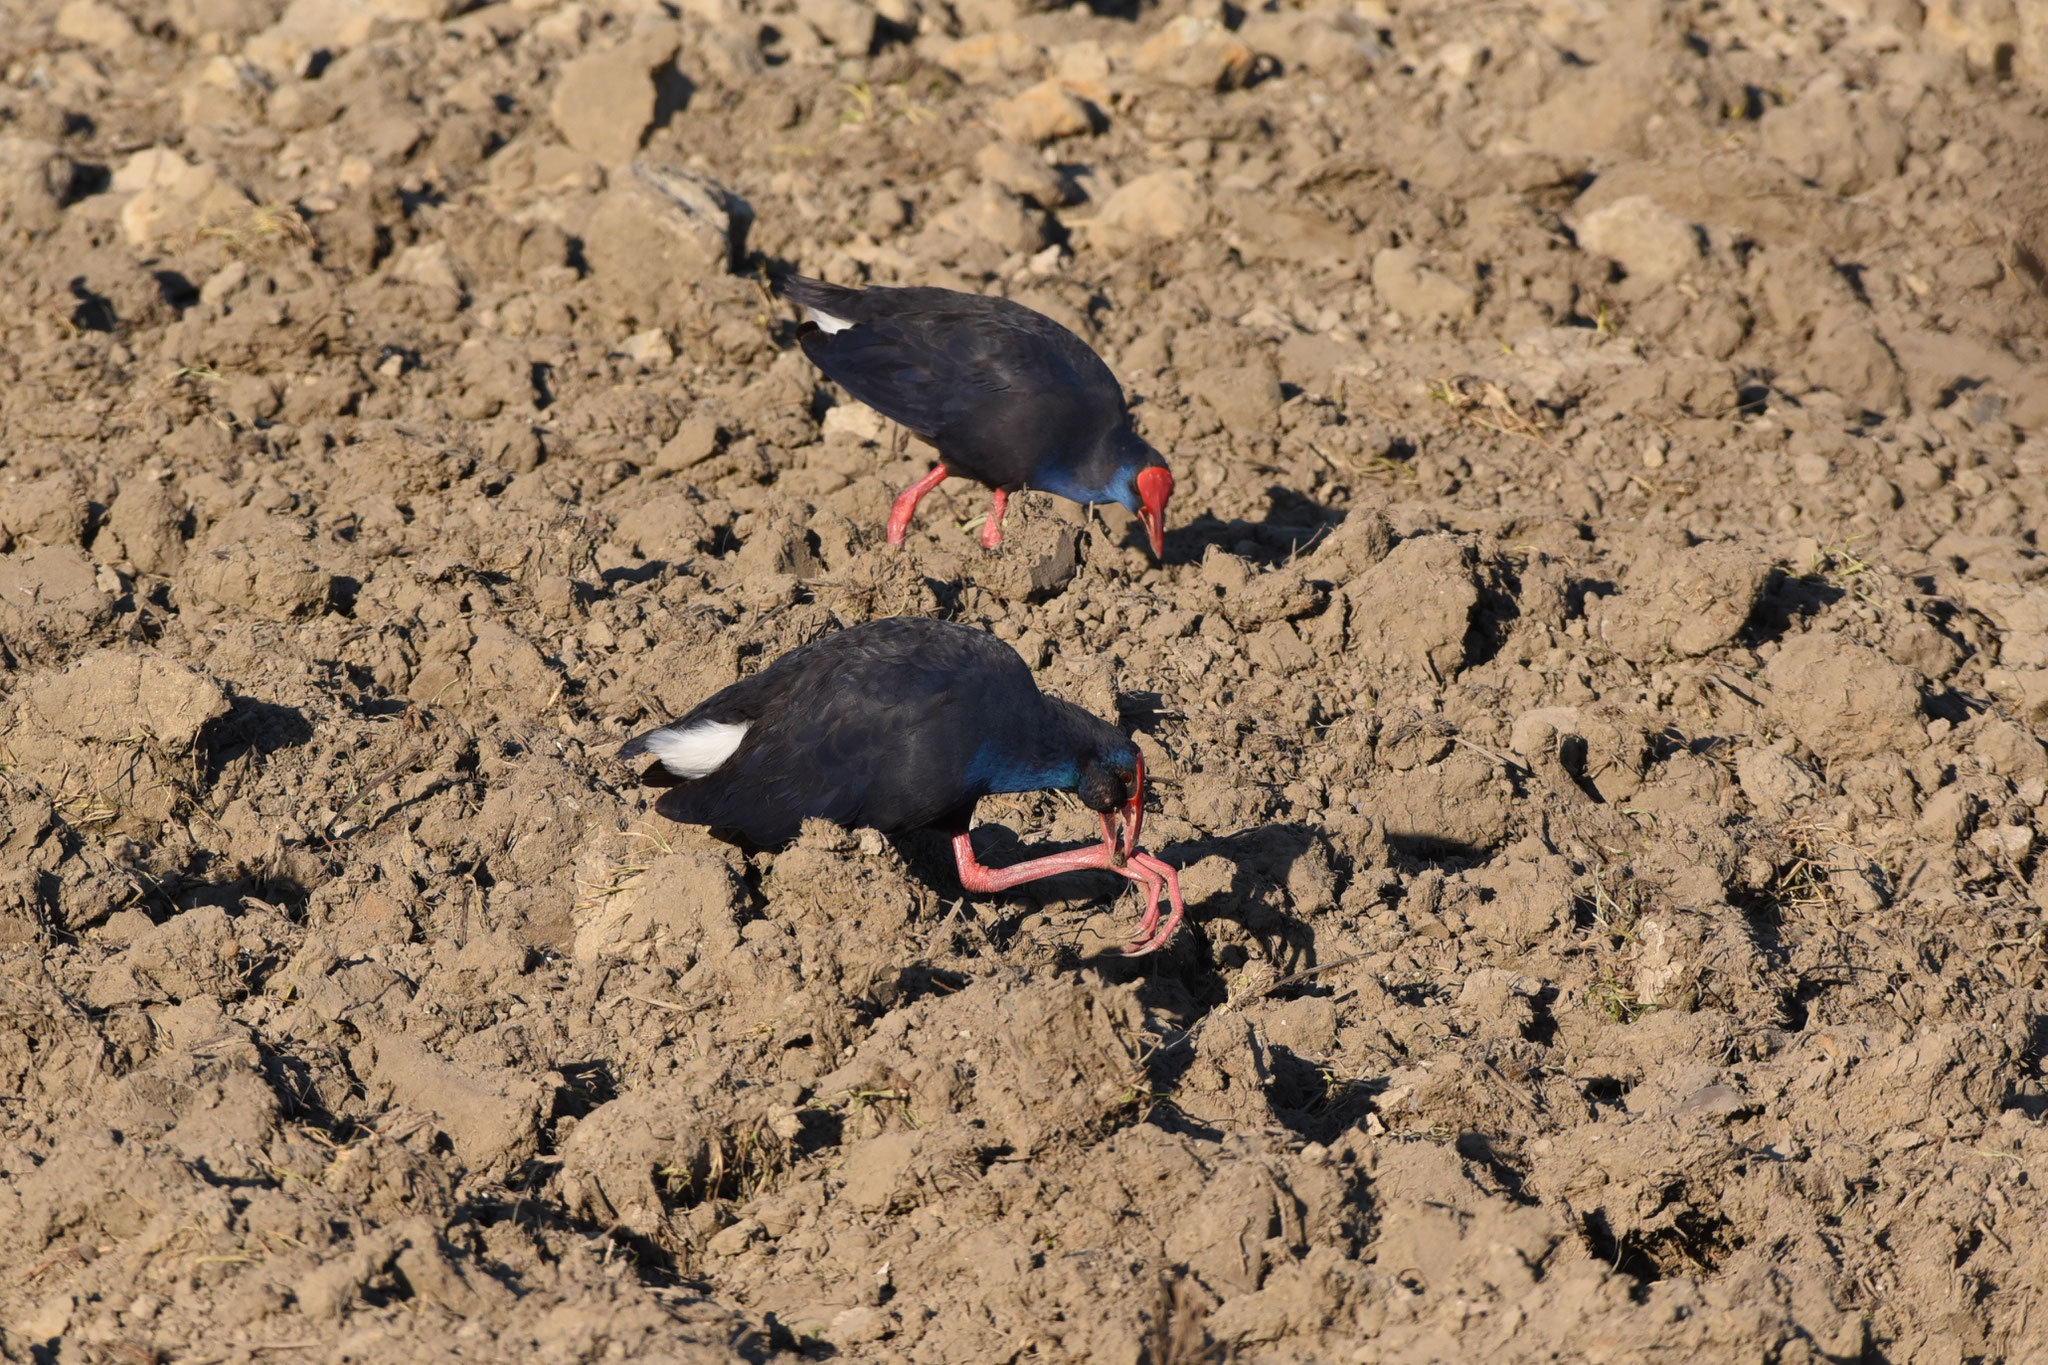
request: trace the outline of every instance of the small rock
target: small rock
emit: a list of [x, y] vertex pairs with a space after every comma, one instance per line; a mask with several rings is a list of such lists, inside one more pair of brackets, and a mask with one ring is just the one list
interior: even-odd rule
[[1440, 680], [1462, 671], [1467, 659], [1467, 635], [1480, 595], [1472, 548], [1446, 535], [1418, 535], [1401, 542], [1388, 555], [1345, 585], [1344, 594], [1351, 604], [1350, 643], [1357, 655], [1382, 667]]
[[821, 434], [828, 437], [839, 434], [849, 435], [859, 442], [872, 443], [879, 441], [884, 431], [884, 419], [872, 409], [858, 403], [840, 403], [828, 410], [821, 423]]
[[470, 1070], [446, 1059], [409, 1035], [383, 1035], [366, 1042], [358, 1067], [377, 1102], [402, 1104], [432, 1115], [439, 1130], [447, 1136], [456, 1159], [472, 1170], [502, 1172], [537, 1152], [542, 1111], [553, 1092], [537, 1077], [514, 1070]]
[[1961, 840], [1973, 821], [1977, 805], [1976, 798], [1959, 787], [1948, 787], [1934, 794], [1926, 803], [1916, 823], [1916, 830], [1925, 837], [1940, 844], [1953, 845]]
[[1747, 1105], [1741, 1092], [1725, 1084], [1715, 1084], [1704, 1087], [1690, 1095], [1677, 1106], [1674, 1116], [1680, 1119], [1711, 1116], [1726, 1117], [1741, 1113]]
[[1803, 178], [1837, 195], [1862, 193], [1898, 175], [1909, 149], [1904, 129], [1874, 92], [1848, 92], [1838, 73], [1828, 72], [1810, 83], [1795, 101], [1767, 111], [1756, 125], [1759, 147]]
[[807, 531], [791, 521], [779, 520], [749, 535], [735, 559], [734, 570], [743, 579], [757, 579], [773, 575], [784, 575], [800, 579], [814, 577], [822, 571]]
[[183, 582], [202, 604], [215, 609], [241, 609], [278, 621], [316, 613], [328, 601], [331, 579], [280, 537], [264, 536], [237, 542], [200, 554]]
[[83, 484], [70, 472], [64, 471], [46, 477], [18, 483], [0, 483], [0, 549], [14, 548], [16, 542], [45, 545], [75, 545], [83, 542], [90, 499]]
[[2048, 726], [2048, 669], [2030, 668], [1994, 668], [1985, 671], [1985, 688], [2008, 706], [2018, 718], [2036, 726]]
[[866, 1212], [880, 1212], [889, 1209], [909, 1183], [912, 1165], [922, 1145], [923, 1134], [913, 1131], [886, 1134], [863, 1141], [849, 1148], [840, 1172], [844, 1182], [840, 1196], [853, 1208]]
[[1697, 234], [1691, 224], [1644, 195], [1629, 195], [1590, 212], [1578, 224], [1578, 240], [1585, 250], [1618, 261], [1630, 277], [1656, 283], [1675, 279], [1697, 266], [1700, 256]]
[[118, 540], [129, 562], [141, 573], [166, 574], [181, 560], [184, 545], [181, 529], [183, 516], [168, 491], [161, 484], [149, 479], [130, 480], [117, 494], [108, 516], [108, 528]]
[[585, 253], [593, 271], [608, 288], [644, 300], [662, 282], [680, 282], [728, 271], [741, 248], [748, 215], [744, 204], [711, 179], [680, 167], [640, 162], [633, 165], [630, 174], [620, 177], [594, 210], [584, 233]]
[[1011, 141], [1035, 145], [1057, 139], [1091, 132], [1094, 127], [1093, 114], [1088, 104], [1061, 84], [1046, 80], [996, 104], [990, 109], [990, 120], [1000, 134]]
[[665, 28], [577, 58], [565, 65], [548, 106], [555, 125], [571, 147], [607, 166], [624, 162], [635, 154], [655, 116], [657, 99], [655, 71], [674, 61], [678, 44], [675, 30]]
[[1353, 511], [1317, 545], [1311, 555], [1307, 571], [1311, 577], [1337, 583], [1347, 582], [1387, 557], [1395, 542], [1393, 528], [1385, 514], [1375, 508], [1364, 508]]
[[817, 32], [843, 56], [866, 56], [873, 46], [877, 14], [871, 7], [856, 0], [798, 0], [797, 11]]
[[1809, 379], [1862, 410], [1878, 412], [1896, 411], [1906, 398], [1905, 378], [1896, 357], [1865, 315], [1868, 310], [1842, 309], [1828, 314], [1815, 328], [1811, 343], [1805, 349], [1804, 362]]
[[111, 188], [117, 191], [133, 191], [133, 196], [122, 208], [119, 215], [124, 235], [131, 245], [144, 246], [247, 211], [252, 201], [211, 166], [190, 163], [169, 148], [153, 147], [136, 153], [113, 175]]
[[693, 467], [716, 453], [720, 446], [721, 432], [718, 420], [706, 414], [698, 413], [684, 419], [676, 433], [655, 455], [655, 467], [668, 473]]
[[961, 200], [934, 215], [931, 222], [935, 228], [966, 240], [985, 240], [993, 243], [1007, 253], [1029, 253], [1038, 251], [1047, 242], [1047, 224], [1043, 214], [998, 185], [985, 182], [972, 187]]
[[[2029, 75], [2037, 85], [2048, 79], [2048, 70], [2025, 70], [2048, 56], [2042, 40], [2048, 40], [2048, 26], [2042, 25], [2037, 6], [2019, 0], [2015, 3], [1978, 0], [1926, 0], [1924, 16], [1924, 34], [1936, 45], [1960, 52], [1971, 66], [1985, 72], [1998, 72], [2010, 65], [2017, 74]], [[2020, 56], [2033, 57], [2033, 62], [2014, 62]], [[1914, 6], [1914, 18], [1919, 19], [1919, 6]]]
[[1628, 568], [1619, 594], [1588, 603], [1587, 616], [1596, 638], [1625, 658], [1650, 665], [1669, 652], [1690, 656], [1702, 655], [1729, 642], [1744, 628], [1761, 595], [1772, 566], [1766, 557], [1733, 544], [1708, 544], [1683, 548], [1646, 549]]
[[1471, 290], [1447, 276], [1423, 264], [1420, 252], [1411, 247], [1382, 248], [1374, 257], [1371, 272], [1374, 289], [1386, 306], [1407, 318], [1424, 319], [1469, 317], [1474, 312], [1475, 300]]
[[1115, 191], [1089, 225], [1091, 236], [1100, 237], [1111, 246], [1153, 238], [1172, 240], [1184, 237], [1200, 228], [1206, 220], [1208, 206], [1195, 175], [1186, 169], [1161, 170], [1137, 178]]
[[1206, 549], [1199, 573], [1203, 581], [1228, 593], [1240, 592], [1251, 581], [1252, 571], [1244, 559], [1213, 544]]
[[1794, 476], [1801, 484], [1810, 487], [1819, 487], [1829, 482], [1833, 473], [1833, 464], [1827, 457], [1816, 452], [1807, 452], [1796, 457], [1793, 463]]
[[30, 232], [46, 232], [58, 226], [62, 209], [69, 200], [75, 175], [73, 163], [52, 144], [34, 139], [0, 134], [0, 224], [11, 224]]
[[[1509, 746], [1514, 753], [1531, 760], [1540, 760], [1557, 754], [1560, 736], [1579, 736], [1583, 727], [1582, 712], [1576, 707], [1546, 707], [1525, 711], [1511, 723]], [[1447, 738], [1444, 747], [1450, 748]], [[1383, 737], [1382, 748], [1387, 746]]]
[[1784, 726], [1817, 755], [1830, 762], [1865, 758], [1884, 753], [1912, 753], [1925, 742], [1920, 720], [1920, 697], [1912, 672], [1868, 646], [1824, 631], [1812, 631], [1785, 641], [1763, 671], [1771, 690], [1769, 709]]
[[246, 58], [274, 73], [304, 74], [310, 58], [322, 51], [334, 56], [371, 38], [381, 15], [367, 0], [292, 0], [276, 23], [248, 39], [241, 51]]
[[23, 689], [23, 699], [52, 731], [72, 738], [111, 741], [140, 733], [149, 735], [174, 752], [193, 744], [206, 724], [229, 711], [228, 694], [213, 677], [185, 665], [153, 654], [109, 649], [90, 654], [62, 673], [46, 675]]
[[1971, 743], [1971, 750], [1990, 771], [2017, 783], [2048, 778], [2048, 755], [2041, 740], [2024, 728], [2002, 717], [1990, 716], [1978, 722]]
[[764, 1235], [764, 1225], [755, 1218], [743, 1218], [714, 1235], [706, 1244], [706, 1251], [713, 1256], [728, 1257], [739, 1255]]
[[386, 269], [386, 277], [392, 281], [417, 285], [427, 289], [462, 293], [462, 281], [452, 252], [445, 241], [432, 239], [411, 245], [395, 255]]
[[1286, 70], [1304, 70], [1327, 77], [1359, 78], [1368, 74], [1386, 55], [1386, 47], [1363, 17], [1347, 9], [1313, 11], [1290, 10], [1249, 13], [1237, 34], [1253, 50], [1274, 56]]
[[888, 1316], [881, 1308], [865, 1305], [859, 1305], [845, 1309], [835, 1315], [824, 1331], [825, 1339], [837, 1347], [859, 1346], [881, 1340], [890, 1335], [892, 1329]]
[[1488, 61], [1490, 54], [1487, 49], [1469, 41], [1458, 40], [1447, 43], [1438, 49], [1434, 57], [1434, 64], [1443, 77], [1454, 84], [1469, 84], [1477, 73]]
[[1045, 209], [1054, 209], [1074, 201], [1073, 187], [1063, 176], [1033, 153], [1013, 143], [999, 141], [988, 144], [975, 155], [975, 169], [979, 177]]
[[1771, 749], [1751, 747], [1739, 751], [1736, 757], [1737, 779], [1743, 793], [1762, 814], [1775, 821], [1789, 818], [1797, 803], [1811, 799], [1819, 790], [1818, 781], [1810, 771], [1790, 758]]
[[916, 33], [919, 29], [924, 13], [924, 0], [876, 0], [875, 8], [879, 17], [907, 33]]
[[1156, 80], [1190, 88], [1224, 90], [1243, 85], [1253, 72], [1256, 59], [1251, 47], [1212, 19], [1185, 13], [1173, 19], [1139, 47], [1133, 62], [1135, 70]]
[[1112, 98], [1109, 84], [1111, 61], [1108, 52], [1099, 40], [1088, 39], [1059, 46], [1050, 53], [1055, 76], [1070, 89], [1101, 106], [1107, 106]]
[[619, 352], [641, 365], [649, 368], [664, 366], [672, 362], [675, 353], [665, 333], [660, 328], [651, 328], [628, 337], [618, 347]]
[[102, 588], [94, 565], [75, 544], [36, 548], [23, 553], [0, 556], [0, 636], [32, 653], [44, 641], [62, 640], [84, 634], [106, 619], [114, 603]]
[[1026, 14], [1034, 10], [1052, 7], [1047, 0], [950, 0], [950, 7], [964, 32], [975, 33], [1001, 31], [1014, 25]]
[[910, 217], [909, 207], [898, 190], [882, 186], [871, 192], [862, 215], [863, 225], [872, 237], [883, 238], [905, 225]]
[[1941, 282], [1957, 289], [1964, 290], [1988, 288], [1998, 283], [2004, 276], [2004, 267], [1995, 250], [1979, 247], [1959, 251], [1941, 261], [1934, 272]]
[[2023, 824], [1986, 825], [1976, 830], [1971, 839], [1972, 844], [1988, 855], [2005, 859], [2015, 868], [2024, 862], [2033, 848], [2034, 838], [2031, 826]]
[[968, 84], [991, 84], [1036, 71], [1044, 60], [1045, 52], [1011, 28], [965, 38], [939, 53], [936, 62]]
[[63, 38], [110, 50], [121, 47], [137, 38], [137, 31], [132, 20], [120, 10], [102, 0], [70, 0], [58, 10], [55, 26], [56, 34]]
[[1228, 431], [1243, 434], [1272, 431], [1276, 423], [1282, 399], [1280, 382], [1270, 361], [1261, 356], [1254, 364], [1216, 367], [1198, 372], [1189, 384], [1189, 389], [1213, 410]]

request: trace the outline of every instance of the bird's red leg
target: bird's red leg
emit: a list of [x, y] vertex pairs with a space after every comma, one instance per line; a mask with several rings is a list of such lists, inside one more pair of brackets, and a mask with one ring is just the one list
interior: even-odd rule
[[1005, 490], [998, 488], [993, 490], [991, 509], [984, 522], [980, 535], [981, 543], [985, 549], [993, 550], [999, 547], [1002, 537], [1002, 522], [1006, 511], [1007, 495]]
[[922, 499], [949, 476], [946, 468], [942, 463], [937, 465], [923, 478], [902, 493], [894, 502], [887, 528], [887, 541], [893, 545], [902, 544], [917, 507]]

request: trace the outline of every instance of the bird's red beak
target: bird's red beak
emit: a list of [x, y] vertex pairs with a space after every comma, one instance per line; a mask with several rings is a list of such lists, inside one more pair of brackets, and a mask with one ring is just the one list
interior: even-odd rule
[[1111, 859], [1120, 866], [1137, 852], [1143, 821], [1144, 799], [1144, 770], [1142, 754], [1136, 757], [1131, 797], [1116, 809], [1115, 815], [1103, 814], [1101, 818], [1105, 845], [1109, 847]]
[[1135, 482], [1142, 503], [1137, 515], [1144, 527], [1152, 550], [1156, 558], [1164, 560], [1165, 511], [1174, 487], [1174, 480], [1171, 472], [1162, 466], [1150, 466], [1138, 472]]
[[1144, 815], [1144, 766], [1141, 753], [1135, 759], [1132, 795], [1122, 808], [1125, 826], [1122, 850], [1127, 858], [1137, 852]]

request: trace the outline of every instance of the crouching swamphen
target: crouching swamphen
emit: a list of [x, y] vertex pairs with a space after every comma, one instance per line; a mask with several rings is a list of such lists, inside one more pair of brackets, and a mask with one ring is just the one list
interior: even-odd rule
[[808, 313], [800, 344], [817, 367], [854, 397], [936, 448], [939, 464], [896, 499], [888, 524], [888, 542], [901, 544], [919, 501], [950, 474], [971, 478], [993, 489], [993, 503], [980, 538], [990, 550], [998, 546], [1008, 494], [1035, 488], [1082, 503], [1119, 502], [1139, 516], [1155, 556], [1164, 558], [1165, 509], [1175, 483], [1161, 456], [1133, 430], [1121, 387], [1103, 360], [1075, 334], [1043, 314], [1008, 300], [929, 287], [851, 289], [799, 276], [785, 281], [784, 294]]
[[[968, 891], [996, 892], [1048, 876], [1085, 869], [1112, 870], [1147, 889], [1146, 913], [1125, 953], [1137, 956], [1163, 947], [1183, 919], [1184, 906], [1175, 869], [1138, 849], [1144, 802], [1142, 756], [1124, 732], [1070, 703], [1041, 694], [1027, 666], [1010, 647], [982, 630], [908, 616], [861, 624], [793, 650], [759, 673], [725, 688], [680, 719], [630, 740], [621, 758], [654, 758], [642, 779], [668, 788], [655, 807], [671, 819], [735, 832], [761, 846], [781, 845], [811, 817], [893, 833], [932, 826], [951, 833], [960, 881]], [[1102, 818], [1103, 843], [1002, 868], [985, 867], [975, 858], [968, 830], [977, 800], [991, 793], [1070, 790]], [[1160, 926], [1162, 891], [1172, 911]]]

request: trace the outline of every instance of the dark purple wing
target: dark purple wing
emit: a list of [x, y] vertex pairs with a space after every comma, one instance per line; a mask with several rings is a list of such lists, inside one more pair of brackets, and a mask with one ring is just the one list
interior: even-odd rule
[[[851, 628], [792, 651], [758, 674], [728, 687], [664, 730], [680, 730], [702, 721], [745, 722], [749, 729], [733, 754], [705, 778], [678, 781], [659, 800], [656, 810], [676, 820], [738, 831], [757, 844], [775, 846], [793, 838], [805, 818], [822, 817], [844, 825], [899, 832], [957, 818], [962, 828], [976, 798], [967, 777], [977, 751], [989, 738], [1037, 722], [1046, 708], [1028, 669], [1011, 647], [977, 629], [919, 618], [894, 618]], [[628, 760], [650, 752], [644, 734], [621, 750]]]
[[784, 286], [791, 300], [852, 325], [838, 331], [807, 331], [801, 340], [807, 356], [850, 395], [931, 442], [954, 471], [999, 487], [1023, 487], [1042, 463], [1095, 445], [1126, 421], [1125, 398], [1111, 370], [1085, 342], [1052, 319], [1008, 300], [928, 288], [849, 290], [797, 277]]

